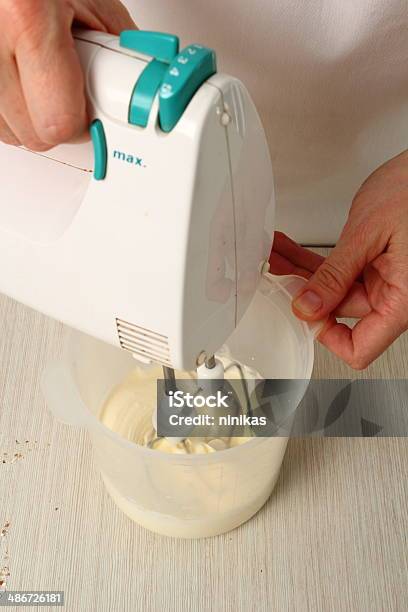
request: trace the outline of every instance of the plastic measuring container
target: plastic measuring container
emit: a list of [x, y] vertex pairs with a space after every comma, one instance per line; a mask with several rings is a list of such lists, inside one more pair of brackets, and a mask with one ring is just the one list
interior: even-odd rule
[[[281, 437], [253, 438], [239, 446], [211, 454], [193, 455], [168, 454], [137, 445], [109, 429], [98, 418], [103, 404], [114, 387], [123, 381], [135, 367], [134, 358], [127, 352], [73, 330], [62, 360], [48, 366], [43, 377], [43, 390], [49, 407], [57, 419], [65, 424], [86, 428], [90, 436], [97, 464], [108, 492], [119, 507], [132, 519], [147, 529], [169, 536], [189, 538], [213, 536], [232, 529], [246, 521], [260, 509], [271, 494], [278, 477], [288, 441], [287, 433]], [[305, 381], [299, 394], [299, 403], [312, 373], [314, 353], [313, 346], [315, 330], [295, 317], [291, 309], [291, 299], [304, 281], [296, 277], [276, 277], [268, 274], [264, 276], [254, 299], [239, 325], [226, 344], [234, 359], [251, 366], [266, 379], [294, 379]]]

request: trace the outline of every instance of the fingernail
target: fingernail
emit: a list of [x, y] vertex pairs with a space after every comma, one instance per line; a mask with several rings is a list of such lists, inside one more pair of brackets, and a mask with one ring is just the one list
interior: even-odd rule
[[295, 308], [301, 312], [306, 315], [310, 315], [315, 313], [321, 308], [323, 304], [322, 300], [319, 295], [314, 292], [309, 290], [304, 293], [295, 300], [293, 304]]

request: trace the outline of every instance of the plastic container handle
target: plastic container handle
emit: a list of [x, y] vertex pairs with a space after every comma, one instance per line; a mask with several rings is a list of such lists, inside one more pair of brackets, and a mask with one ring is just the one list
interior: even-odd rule
[[41, 388], [47, 404], [54, 417], [60, 422], [67, 425], [79, 427], [86, 427], [91, 424], [92, 418], [89, 412], [81, 398], [68, 367], [64, 363], [58, 362], [47, 365], [41, 378]]
[[[296, 296], [301, 289], [308, 283], [307, 279], [297, 275], [290, 275], [276, 276], [269, 273], [265, 273], [265, 276], [274, 283], [278, 283], [281, 287], [288, 295], [292, 299]], [[311, 334], [315, 339], [318, 336], [326, 323], [326, 319], [314, 322], [305, 322], [308, 327]]]

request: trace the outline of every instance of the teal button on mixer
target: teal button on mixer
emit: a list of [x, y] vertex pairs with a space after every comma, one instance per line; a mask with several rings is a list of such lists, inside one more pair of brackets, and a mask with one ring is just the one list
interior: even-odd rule
[[136, 125], [146, 128], [154, 100], [169, 65], [158, 60], [154, 60], [149, 63], [140, 76], [133, 91], [129, 109], [129, 124]]
[[121, 33], [120, 38], [120, 45], [125, 48], [151, 56], [163, 62], [170, 63], [179, 52], [179, 38], [173, 35], [164, 33], [133, 30], [128, 30]]
[[143, 127], [147, 126], [150, 113], [154, 100], [161, 85], [169, 64], [177, 55], [179, 51], [179, 37], [159, 32], [138, 31], [129, 30], [121, 33], [120, 38], [120, 45], [125, 48], [151, 56], [154, 58], [146, 67], [140, 76], [134, 88], [131, 99], [129, 109], [129, 123]]
[[161, 129], [166, 132], [170, 132], [177, 124], [194, 95], [204, 82], [217, 72], [215, 51], [197, 44], [192, 44], [179, 53], [179, 40], [177, 36], [163, 33], [131, 30], [122, 32], [120, 39], [121, 46], [150, 56], [154, 58], [146, 67], [135, 84], [129, 107], [129, 123], [142, 127], [147, 126], [154, 100], [159, 90], [159, 120]]
[[101, 121], [97, 119], [90, 125], [90, 133], [94, 149], [94, 178], [99, 181], [105, 179], [107, 171], [107, 147], [105, 133], [103, 125]]
[[217, 71], [216, 62], [216, 56], [214, 51], [196, 44], [192, 44], [185, 49], [171, 62], [160, 89], [159, 99], [160, 111], [159, 109], [160, 124], [163, 131], [170, 132], [178, 122], [192, 98], [201, 85]]

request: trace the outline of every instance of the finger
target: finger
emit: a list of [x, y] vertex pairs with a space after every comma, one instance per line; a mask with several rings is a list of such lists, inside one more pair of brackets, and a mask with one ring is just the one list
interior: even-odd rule
[[335, 310], [334, 314], [336, 317], [351, 318], [357, 318], [359, 319], [364, 317], [372, 311], [372, 307], [370, 303], [366, 289], [362, 284], [355, 282], [349, 291], [346, 297]]
[[[3, 118], [3, 124], [4, 132], [12, 135], [10, 144], [22, 144], [28, 148], [40, 151], [45, 150], [45, 146], [36, 133], [30, 118], [19, 80], [19, 77], [14, 59], [9, 55], [0, 59], [1, 70], [0, 75], [0, 113]], [[18, 142], [13, 142], [13, 135], [15, 140]]]
[[[352, 318], [361, 318], [370, 312], [372, 309], [368, 299], [367, 292], [362, 284], [355, 282], [345, 298], [335, 311], [334, 316]], [[312, 272], [298, 267], [277, 253], [272, 252], [269, 260], [270, 266], [270, 273], [278, 275], [296, 275], [308, 279], [312, 276]]]
[[302, 247], [295, 242], [282, 232], [275, 232], [273, 247], [272, 252], [275, 252], [281, 255], [290, 261], [295, 265], [313, 272], [323, 263], [324, 257], [321, 256], [308, 249]]
[[6, 144], [11, 145], [19, 146], [21, 144], [20, 142], [2, 117], [0, 115], [0, 140]]
[[367, 224], [363, 228], [346, 226], [337, 245], [330, 254], [318, 268], [304, 288], [294, 300], [293, 305], [294, 312], [299, 318], [310, 321], [321, 320], [334, 311], [343, 301], [351, 288], [369, 261], [373, 259], [383, 252], [389, 239], [389, 235], [382, 234], [382, 228], [378, 228], [378, 224]]
[[98, 31], [103, 32], [107, 32], [107, 28], [99, 17], [92, 11], [80, 0], [78, 1], [74, 0], [72, 4], [74, 11], [74, 18], [73, 25], [76, 26]]
[[317, 339], [332, 352], [355, 369], [360, 370], [364, 369], [379, 356], [404, 332], [406, 327], [403, 321], [390, 318], [385, 318], [379, 313], [373, 311], [351, 328], [344, 324], [338, 322], [331, 316]]
[[106, 2], [106, 0], [97, 0], [92, 7], [92, 11], [84, 10], [82, 2], [74, 2], [75, 14], [75, 18], [84, 24], [94, 29], [103, 29], [112, 34], [118, 35], [124, 30], [137, 28], [127, 9], [119, 0], [114, 0], [110, 2]]
[[[285, 275], [294, 274], [309, 279], [314, 271], [324, 262], [324, 258], [298, 245], [284, 234], [276, 231], [275, 235], [274, 246], [269, 259], [270, 269], [271, 273], [279, 275]], [[371, 308], [367, 294], [362, 284], [355, 282], [345, 298], [339, 305], [335, 312], [336, 316], [340, 317], [361, 318], [370, 312]]]
[[78, 136], [86, 130], [86, 108], [83, 75], [71, 33], [71, 27], [74, 14], [72, 9], [64, 8], [57, 2], [39, 4], [35, 25], [27, 28], [18, 38], [15, 52], [18, 69], [21, 78], [22, 88], [33, 126], [41, 141], [54, 146]]
[[115, 0], [115, 5], [117, 5], [117, 8], [111, 12], [106, 10], [106, 0], [101, 0], [106, 12], [106, 21], [104, 18], [104, 22], [109, 32], [113, 34], [119, 35], [123, 30], [132, 29], [138, 29], [132, 18], [130, 14], [121, 1]]

